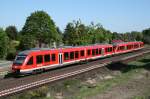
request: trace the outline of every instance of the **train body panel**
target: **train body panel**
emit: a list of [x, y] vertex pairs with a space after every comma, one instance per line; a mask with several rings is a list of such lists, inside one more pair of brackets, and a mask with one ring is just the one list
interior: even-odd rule
[[144, 47], [144, 43], [142, 42], [121, 42], [123, 43], [107, 44], [94, 45], [84, 46], [72, 47], [53, 49], [48, 49], [44, 50], [40, 49], [34, 50], [27, 50], [19, 53], [16, 57], [14, 62], [12, 66], [12, 72], [24, 74], [31, 73], [39, 71], [44, 71], [42, 70], [54, 68], [70, 64], [82, 62], [81, 61], [91, 60], [103, 57], [109, 56], [115, 54], [125, 53], [143, 48]]

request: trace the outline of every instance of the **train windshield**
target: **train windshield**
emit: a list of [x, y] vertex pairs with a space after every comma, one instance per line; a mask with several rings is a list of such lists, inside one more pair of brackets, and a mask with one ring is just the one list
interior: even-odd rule
[[15, 60], [13, 64], [16, 65], [22, 65], [22, 64], [24, 61], [26, 57], [26, 55], [18, 55]]

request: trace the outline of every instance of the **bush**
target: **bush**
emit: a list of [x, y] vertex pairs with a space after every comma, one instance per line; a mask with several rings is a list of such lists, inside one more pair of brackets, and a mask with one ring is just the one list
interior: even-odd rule
[[13, 60], [15, 58], [16, 54], [17, 50], [16, 52], [16, 47], [19, 46], [19, 41], [11, 40], [9, 44], [8, 52], [7, 55], [6, 59], [9, 60]]
[[4, 32], [2, 28], [0, 28], [0, 59], [4, 59], [6, 57], [8, 48], [8, 38], [5, 32]]

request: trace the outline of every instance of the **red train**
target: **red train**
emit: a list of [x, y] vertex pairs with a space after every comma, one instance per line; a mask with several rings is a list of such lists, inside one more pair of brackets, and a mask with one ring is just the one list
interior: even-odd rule
[[24, 74], [41, 72], [42, 71], [48, 69], [59, 67], [70, 64], [77, 63], [83, 61], [94, 59], [98, 59], [99, 58], [104, 57], [115, 54], [124, 53], [140, 49], [144, 47], [144, 43], [142, 42], [120, 42], [122, 43], [106, 44], [101, 44], [85, 46], [71, 47], [66, 47], [54, 49], [36, 49], [26, 50], [19, 53], [17, 55], [13, 63], [12, 68], [12, 72], [19, 74]]

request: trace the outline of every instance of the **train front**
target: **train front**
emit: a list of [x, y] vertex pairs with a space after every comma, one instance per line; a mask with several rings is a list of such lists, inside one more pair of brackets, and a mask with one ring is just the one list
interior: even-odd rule
[[12, 73], [19, 74], [20, 74], [20, 70], [21, 70], [26, 59], [27, 55], [26, 55], [21, 52], [16, 56], [16, 57], [12, 65]]

